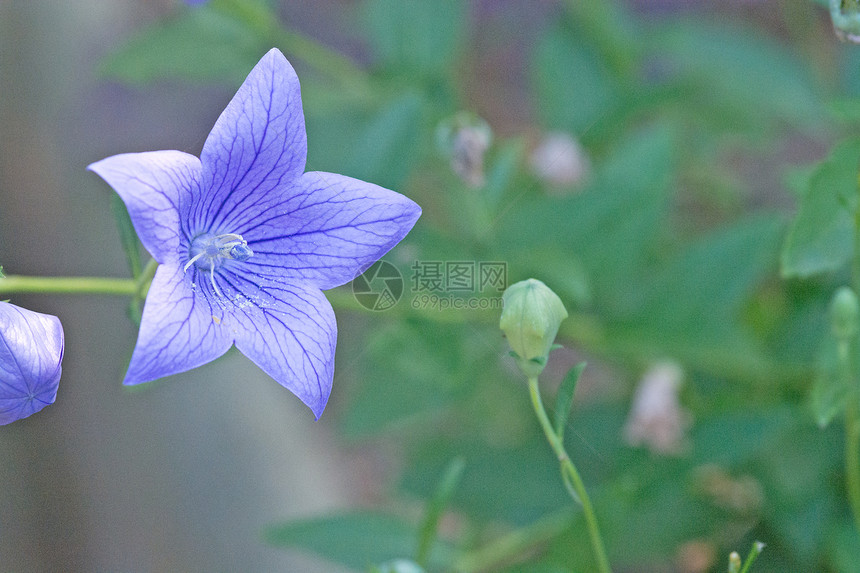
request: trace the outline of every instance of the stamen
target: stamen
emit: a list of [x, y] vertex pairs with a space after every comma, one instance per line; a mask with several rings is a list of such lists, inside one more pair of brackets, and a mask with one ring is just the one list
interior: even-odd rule
[[228, 233], [217, 235], [207, 233], [198, 236], [192, 241], [189, 252], [189, 259], [183, 268], [183, 273], [187, 271], [193, 264], [204, 271], [208, 271], [209, 277], [215, 294], [220, 297], [224, 296], [215, 281], [215, 270], [223, 265], [226, 260], [233, 260], [240, 262], [245, 262], [254, 254], [247, 242], [241, 235], [234, 233]]
[[223, 295], [217, 286], [217, 285], [214, 280], [214, 263], [213, 261], [210, 265], [210, 278], [213, 288], [215, 292], [219, 297], [223, 297]]
[[253, 255], [253, 251], [245, 244], [239, 244], [233, 245], [230, 249], [230, 254], [231, 258], [240, 262], [243, 262], [247, 260]]
[[[241, 236], [233, 234], [228, 234], [217, 237], [220, 242], [219, 248], [221, 256], [225, 258], [237, 260], [241, 262], [245, 261], [253, 255], [253, 251], [247, 246], [247, 243]], [[236, 239], [224, 241], [224, 239], [230, 237], [237, 237]]]

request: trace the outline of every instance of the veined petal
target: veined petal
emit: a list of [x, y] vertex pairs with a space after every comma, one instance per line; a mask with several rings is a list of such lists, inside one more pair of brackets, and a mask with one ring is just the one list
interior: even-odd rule
[[61, 363], [64, 352], [64, 335], [61, 323], [57, 317], [34, 312], [5, 302], [0, 302], [0, 426], [31, 415], [55, 401], [61, 373]]
[[403, 195], [375, 185], [341, 175], [319, 172], [310, 172], [303, 175], [281, 199], [271, 197], [267, 209], [249, 212], [250, 217], [237, 226], [256, 255], [245, 264], [260, 276], [306, 281], [322, 289], [332, 288], [350, 281], [399, 242], [411, 229], [421, 214], [421, 207]]
[[307, 146], [299, 83], [293, 68], [275, 48], [260, 60], [219, 118], [206, 141], [200, 160], [175, 151], [115, 156], [89, 166], [122, 196], [143, 244], [160, 264], [149, 290], [138, 339], [124, 383], [137, 384], [195, 368], [223, 355], [234, 342], [239, 350], [308, 405], [319, 418], [331, 391], [336, 331], [334, 312], [320, 290], [349, 282], [403, 238], [419, 218], [421, 209], [406, 197], [381, 187], [336, 174], [303, 173]]
[[306, 159], [307, 143], [299, 82], [294, 70], [280, 51], [272, 49], [257, 64], [219, 118], [206, 141], [201, 156], [207, 195], [195, 217], [209, 222], [212, 228], [230, 226], [231, 219], [275, 188], [286, 185], [303, 172]]
[[179, 151], [168, 150], [115, 155], [89, 165], [88, 169], [99, 175], [115, 190], [125, 203], [136, 232], [147, 251], [160, 263], [174, 262], [178, 260], [181, 232], [189, 233], [187, 216], [193, 197], [199, 196], [202, 173], [200, 161], [197, 157]]
[[160, 265], [157, 270], [146, 299], [138, 338], [124, 382], [126, 386], [141, 383], [189, 370], [207, 363], [223, 355], [232, 345], [233, 333], [223, 326], [224, 312], [220, 306], [211, 303], [180, 267], [172, 265]]
[[[337, 329], [335, 316], [331, 306], [319, 289], [291, 284], [278, 284], [266, 281], [255, 285], [261, 289], [265, 297], [261, 304], [238, 305], [227, 319], [239, 322], [235, 340], [236, 347], [265, 372], [293, 393], [312, 410], [318, 420], [331, 392]], [[242, 275], [235, 275], [230, 279], [242, 281]]]

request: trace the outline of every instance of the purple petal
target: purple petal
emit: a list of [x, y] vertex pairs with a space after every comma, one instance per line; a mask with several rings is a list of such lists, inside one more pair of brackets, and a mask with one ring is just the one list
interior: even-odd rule
[[303, 172], [306, 160], [307, 142], [301, 102], [299, 81], [292, 67], [279, 50], [273, 48], [257, 64], [219, 118], [206, 141], [201, 155], [207, 199], [195, 215], [196, 220], [209, 222], [211, 228], [230, 233], [231, 220], [273, 189], [288, 184]]
[[124, 383], [140, 383], [192, 369], [223, 355], [234, 342], [244, 354], [308, 405], [319, 418], [331, 391], [336, 333], [334, 313], [320, 290], [346, 283], [388, 251], [407, 234], [422, 213], [418, 206], [402, 195], [362, 181], [327, 173], [303, 173], [306, 157], [306, 138], [298, 78], [280, 51], [272, 50], [261, 59], [216, 123], [205, 144], [200, 160], [176, 151], [118, 155], [89, 166], [115, 188], [125, 202], [143, 244], [160, 264], [148, 293], [138, 340]]
[[35, 312], [4, 302], [0, 302], [0, 426], [29, 416], [55, 401], [61, 373], [61, 363], [64, 351], [64, 335], [61, 323], [56, 317]]
[[237, 227], [255, 254], [246, 264], [251, 271], [262, 276], [306, 281], [322, 289], [332, 288], [350, 281], [399, 242], [411, 229], [421, 214], [421, 208], [405, 196], [372, 184], [340, 175], [318, 172], [310, 172], [303, 175], [282, 199], [271, 197], [267, 208], [250, 210], [247, 218]]
[[[239, 326], [236, 330], [236, 347], [271, 377], [291, 391], [309, 407], [318, 419], [326, 405], [332, 386], [337, 327], [333, 310], [322, 292], [312, 287], [267, 282], [260, 286], [266, 298], [262, 304], [247, 304], [234, 310], [228, 320], [236, 320]], [[241, 281], [243, 277], [236, 275], [233, 279]]]
[[223, 355], [232, 346], [233, 334], [223, 323], [224, 311], [220, 306], [212, 304], [181, 268], [170, 265], [160, 265], [157, 270], [147, 295], [137, 342], [124, 383], [130, 385], [146, 382], [192, 369], [207, 363]]
[[179, 151], [156, 151], [116, 155], [89, 165], [88, 169], [102, 177], [119, 195], [125, 203], [136, 231], [144, 247], [159, 263], [178, 262], [181, 231], [187, 234], [196, 230], [184, 228], [192, 200], [200, 195], [201, 171], [200, 159]]

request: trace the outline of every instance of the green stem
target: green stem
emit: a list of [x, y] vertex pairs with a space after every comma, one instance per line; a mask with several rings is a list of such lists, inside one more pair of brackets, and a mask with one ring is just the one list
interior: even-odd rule
[[[860, 413], [858, 409], [860, 398], [856, 377], [856, 372], [853, 367], [854, 363], [849, 357], [842, 361], [846, 364], [850, 379], [845, 416], [845, 458], [846, 488], [857, 532], [860, 534]], [[852, 285], [855, 292], [860, 292], [860, 208], [854, 213], [854, 248], [852, 266]], [[860, 175], [858, 175], [858, 194], [860, 194]]]
[[138, 298], [145, 298], [155, 274], [158, 264], [154, 259], [150, 259], [142, 271], [140, 275], [135, 279], [138, 286], [138, 290], [136, 294]]
[[611, 568], [605, 550], [595, 514], [583, 482], [578, 472], [566, 451], [561, 440], [553, 428], [544, 408], [540, 395], [537, 377], [531, 377], [528, 381], [529, 390], [533, 406], [547, 439], [559, 460], [561, 465], [562, 476], [566, 483], [576, 493], [577, 501], [581, 503], [598, 568], [601, 573], [611, 573]]
[[846, 438], [845, 443], [846, 485], [850, 504], [856, 528], [860, 533], [860, 408], [858, 408], [856, 392], [851, 392], [848, 397], [845, 422]]
[[452, 460], [448, 465], [433, 497], [428, 504], [420, 529], [415, 561], [421, 567], [426, 568], [430, 559], [432, 548], [437, 539], [439, 522], [452, 495], [462, 476], [465, 465], [464, 459], [458, 457]]
[[0, 279], [0, 294], [24, 293], [47, 294], [99, 294], [125, 296], [144, 296], [154, 275], [158, 263], [151, 259], [137, 279], [128, 279], [97, 277], [47, 277], [12, 275], [7, 275]]
[[[800, 387], [810, 374], [803, 364], [754, 359], [749, 362], [735, 353], [725, 352], [718, 348], [703, 347], [678, 350], [683, 361], [695, 364], [710, 372], [740, 380], [750, 380], [766, 384], [775, 384], [775, 380], [781, 380], [783, 384]], [[594, 353], [610, 355], [633, 362], [639, 362], [652, 355], [658, 349], [653, 341], [642, 341], [633, 337], [627, 339], [617, 335], [609, 336], [599, 318], [588, 313], [571, 313], [570, 318], [561, 325], [558, 336], [573, 341]], [[463, 324], [477, 324], [498, 321], [498, 314], [484, 310], [441, 311], [433, 308], [412, 308], [410, 299], [405, 296], [396, 306], [384, 313], [386, 318], [418, 318], [438, 323]], [[107, 293], [100, 282], [82, 289], [75, 285], [75, 290], [69, 291], [64, 283], [48, 284], [44, 281], [66, 281], [60, 278], [46, 279], [42, 277], [16, 277], [16, 282], [21, 279], [33, 279], [37, 288], [31, 289], [29, 283], [3, 284], [6, 279], [0, 279], [0, 294], [17, 292], [116, 294], [121, 295], [132, 294], [129, 286], [119, 286]], [[335, 309], [362, 312], [369, 312], [357, 302], [350, 289], [346, 286], [326, 291], [326, 296]], [[109, 280], [124, 283], [130, 279], [100, 279], [93, 279], [97, 281]], [[148, 275], [145, 269], [141, 276]]]
[[110, 295], [133, 296], [138, 292], [139, 286], [135, 280], [95, 277], [44, 277], [7, 275], [4, 279], [0, 279], [0, 294], [15, 293], [33, 293], [46, 294], [50, 293], [71, 294], [105, 294]]
[[565, 511], [560, 513], [547, 516], [526, 527], [518, 529], [507, 535], [501, 537], [475, 551], [464, 554], [454, 562], [453, 570], [460, 573], [469, 573], [481, 571], [499, 570], [502, 565], [510, 563], [520, 557], [531, 549], [542, 544], [549, 542], [570, 527], [572, 517], [570, 511]]
[[759, 541], [755, 541], [746, 559], [742, 568], [739, 573], [749, 573], [753, 564], [761, 553], [765, 545]]

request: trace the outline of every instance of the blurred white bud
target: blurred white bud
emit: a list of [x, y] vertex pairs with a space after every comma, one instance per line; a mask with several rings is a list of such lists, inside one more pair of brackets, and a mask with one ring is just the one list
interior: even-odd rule
[[685, 444], [684, 435], [691, 422], [689, 413], [680, 406], [678, 395], [683, 377], [683, 371], [675, 362], [660, 362], [651, 367], [645, 374], [637, 386], [633, 402], [624, 430], [624, 439], [631, 446], [645, 445], [652, 453], [666, 455], [676, 455], [682, 452]]
[[697, 489], [711, 500], [714, 505], [742, 516], [748, 516], [757, 515], [764, 503], [764, 492], [762, 487], [756, 479], [750, 475], [732, 476], [725, 470], [715, 464], [707, 464], [696, 468], [694, 481]]
[[831, 329], [837, 339], [844, 341], [849, 341], [856, 336], [860, 320], [860, 304], [854, 291], [850, 287], [844, 286], [838, 289], [831, 300], [830, 309]]
[[835, 33], [839, 40], [849, 43], [860, 44], [860, 0], [830, 0], [830, 11]]
[[436, 132], [437, 145], [442, 153], [448, 157], [452, 169], [468, 186], [479, 187], [483, 186], [485, 180], [484, 171], [484, 157], [492, 142], [493, 137], [491, 129], [487, 122], [473, 113], [462, 111], [440, 123]]
[[405, 559], [394, 559], [371, 569], [372, 573], [424, 573], [425, 570], [417, 564], [412, 561]]
[[590, 161], [586, 152], [577, 140], [563, 132], [552, 132], [545, 135], [530, 155], [530, 163], [533, 173], [552, 188], [581, 186], [590, 174]]
[[742, 565], [740, 554], [736, 551], [732, 551], [729, 556], [729, 567], [728, 569], [729, 573], [739, 573]]
[[680, 573], [705, 573], [712, 569], [717, 560], [717, 549], [712, 541], [705, 539], [695, 539], [686, 542], [679, 546], [676, 552], [675, 564]]

